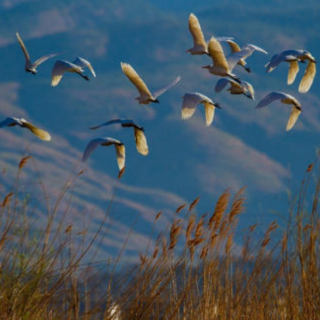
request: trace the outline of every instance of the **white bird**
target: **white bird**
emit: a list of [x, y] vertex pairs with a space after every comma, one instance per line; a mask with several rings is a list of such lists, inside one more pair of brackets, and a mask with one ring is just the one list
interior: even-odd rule
[[88, 144], [85, 150], [83, 155], [82, 162], [85, 162], [94, 150], [99, 146], [108, 146], [113, 145], [115, 146], [117, 161], [119, 169], [119, 174], [124, 170], [125, 166], [125, 148], [124, 144], [120, 141], [113, 138], [107, 137], [105, 138], [99, 138], [91, 140]]
[[88, 67], [94, 77], [96, 77], [95, 71], [94, 70], [90, 62], [80, 57], [77, 57], [75, 61], [71, 62], [63, 60], [58, 60], [56, 61], [52, 70], [52, 74], [51, 83], [52, 86], [57, 86], [59, 83], [65, 72], [71, 72], [76, 73], [86, 80], [89, 80], [89, 77], [87, 75], [83, 75], [84, 70], [83, 69], [83, 68]]
[[289, 131], [295, 124], [298, 119], [299, 116], [302, 111], [302, 108], [300, 102], [294, 97], [293, 96], [286, 93], [280, 92], [272, 92], [268, 94], [259, 102], [260, 103], [256, 106], [257, 110], [271, 103], [276, 100], [281, 100], [281, 102], [288, 105], [292, 105], [292, 110], [286, 127], [286, 131]]
[[238, 82], [240, 81], [232, 71], [240, 59], [247, 57], [253, 49], [248, 47], [227, 57], [225, 55], [222, 47], [220, 43], [216, 38], [212, 37], [209, 42], [208, 46], [208, 50], [214, 64], [201, 67], [207, 69], [208, 69], [210, 73], [223, 77], [229, 77]]
[[231, 50], [231, 51], [230, 55], [235, 54], [233, 53], [239, 52], [247, 48], [251, 49], [253, 50], [248, 50], [248, 55], [240, 59], [237, 64], [243, 67], [247, 72], [251, 72], [250, 68], [248, 67], [246, 62], [245, 60], [250, 56], [251, 56], [254, 51], [263, 52], [261, 53], [268, 54], [268, 52], [261, 48], [255, 45], [251, 44], [246, 44], [244, 47], [240, 48], [240, 46], [234, 41], [230, 39], [225, 40], [228, 44]]
[[106, 126], [114, 124], [119, 124], [123, 127], [133, 127], [134, 131], [135, 141], [136, 147], [138, 152], [143, 155], [148, 155], [149, 151], [146, 137], [144, 133], [144, 128], [136, 124], [133, 120], [125, 119], [114, 119], [97, 126], [91, 127], [89, 128], [92, 130], [98, 129], [102, 126]]
[[[189, 17], [189, 30], [193, 38], [193, 47], [185, 51], [193, 55], [196, 55], [209, 54], [208, 49], [208, 45], [203, 35], [200, 24], [196, 16], [192, 13], [191, 13]], [[215, 38], [219, 41], [226, 41], [233, 38], [230, 37], [217, 37]]]
[[293, 49], [295, 50], [287, 50], [273, 56], [270, 61], [265, 66], [267, 72], [271, 72], [282, 62], [289, 62], [290, 65], [288, 74], [287, 83], [289, 85], [293, 83], [299, 70], [298, 62], [305, 63], [305, 61], [308, 61], [308, 64], [304, 74], [299, 85], [298, 91], [302, 93], [308, 92], [313, 82], [316, 72], [316, 62], [315, 58], [311, 54], [311, 53], [305, 50], [299, 50]]
[[53, 57], [59, 55], [57, 54], [49, 54], [41, 57], [34, 62], [31, 62], [29, 53], [28, 52], [25, 45], [20, 36], [18, 32], [16, 32], [16, 35], [22, 50], [25, 57], [25, 71], [28, 72], [29, 72], [35, 75], [37, 72], [36, 68], [47, 60]]
[[28, 129], [39, 138], [46, 141], [50, 141], [51, 139], [51, 135], [47, 132], [35, 126], [29, 122], [22, 118], [8, 117], [6, 119], [1, 122], [0, 123], [0, 128], [7, 126], [11, 127], [12, 126], [19, 126], [23, 128], [27, 128]]
[[243, 94], [249, 98], [253, 100], [255, 100], [254, 95], [254, 91], [253, 86], [249, 83], [245, 81], [241, 81], [241, 83], [239, 83], [231, 79], [224, 78], [220, 78], [222, 79], [219, 79], [215, 87], [215, 92], [220, 92], [230, 83], [230, 87], [226, 90], [229, 91], [231, 95], [232, 94], [238, 95], [239, 94]]
[[198, 104], [203, 103], [205, 108], [205, 110], [206, 126], [210, 126], [213, 121], [214, 117], [215, 109], [216, 108], [222, 109], [218, 103], [214, 103], [211, 99], [204, 95], [200, 93], [196, 92], [193, 93], [187, 93], [183, 96], [183, 100], [181, 113], [184, 120], [190, 118], [194, 113], [198, 105]]
[[152, 94], [149, 90], [145, 83], [140, 77], [130, 64], [125, 63], [121, 62], [121, 67], [124, 73], [135, 86], [139, 92], [140, 96], [134, 99], [139, 100], [139, 104], [149, 104], [152, 102], [159, 103], [158, 97], [166, 91], [175, 85], [181, 80], [180, 76], [163, 88], [158, 90]]

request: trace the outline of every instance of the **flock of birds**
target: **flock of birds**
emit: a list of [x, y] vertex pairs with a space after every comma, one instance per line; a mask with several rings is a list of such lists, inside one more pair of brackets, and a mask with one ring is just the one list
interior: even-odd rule
[[[231, 37], [216, 37], [212, 36], [208, 43], [205, 41], [198, 18], [192, 12], [189, 17], [189, 29], [193, 39], [193, 47], [185, 51], [193, 55], [208, 55], [214, 64], [201, 67], [207, 69], [211, 74], [221, 77], [216, 83], [215, 92], [220, 92], [227, 87], [230, 94], [238, 95], [242, 94], [251, 99], [255, 99], [253, 86], [248, 82], [240, 80], [233, 71], [236, 66], [242, 66], [247, 72], [251, 71], [247, 64], [246, 59], [256, 51], [268, 54], [264, 49], [252, 44], [247, 44], [241, 48]], [[287, 81], [288, 86], [293, 83], [299, 70], [299, 63], [308, 63], [298, 89], [299, 93], [306, 93], [310, 88], [316, 73], [316, 60], [307, 50], [285, 50], [274, 55], [265, 66], [267, 72], [272, 72], [281, 62], [289, 62], [289, 69]], [[143, 80], [131, 65], [127, 63], [120, 63], [123, 72], [140, 93], [136, 100], [141, 104], [159, 103], [158, 97], [178, 83], [182, 78], [178, 77], [166, 86], [152, 94]], [[221, 108], [219, 104], [212, 101], [209, 97], [197, 92], [184, 94], [182, 105], [182, 119], [191, 118], [199, 104], [204, 104], [206, 125], [210, 126], [214, 118], [215, 108]], [[76, 73], [84, 79], [89, 80], [88, 76], [84, 74], [84, 68], [88, 68], [95, 78], [95, 72], [90, 62], [78, 56], [73, 62], [62, 60], [57, 60], [52, 68], [51, 86], [57, 86], [66, 72]], [[262, 108], [277, 100], [292, 106], [291, 113], [285, 130], [290, 130], [296, 122], [302, 110], [300, 102], [293, 96], [283, 92], [271, 92], [264, 97], [255, 108]], [[120, 179], [125, 169], [125, 147], [123, 142], [110, 137], [91, 139], [84, 152], [82, 160], [84, 163], [93, 151], [99, 146], [115, 146]], [[132, 120], [126, 119], [115, 119], [89, 129], [93, 130], [106, 126], [117, 124], [125, 128], [133, 128], [137, 151], [141, 154], [147, 156], [149, 151], [144, 129]], [[9, 117], [0, 123], [0, 128], [7, 126], [18, 126], [28, 129], [39, 138], [46, 141], [52, 140], [50, 134], [22, 118]], [[19, 34], [15, 33], [25, 58], [25, 71], [36, 75], [38, 66], [59, 54], [48, 54], [32, 62], [26, 47]], [[226, 55], [222, 47], [223, 41], [230, 46], [230, 54]]]

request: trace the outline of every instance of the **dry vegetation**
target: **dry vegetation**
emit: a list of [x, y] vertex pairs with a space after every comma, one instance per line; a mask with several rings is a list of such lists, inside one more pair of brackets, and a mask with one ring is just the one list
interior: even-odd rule
[[[244, 209], [245, 198], [242, 189], [232, 197], [230, 190], [226, 190], [218, 200], [213, 213], [201, 215], [196, 213], [198, 198], [188, 206], [182, 204], [176, 211], [172, 224], [164, 234], [159, 235], [154, 245], [149, 243], [149, 249], [140, 254], [140, 264], [120, 269], [121, 254], [114, 266], [106, 265], [103, 272], [97, 271], [88, 264], [83, 265], [83, 260], [89, 252], [93, 251], [101, 229], [90, 240], [85, 242], [86, 234], [75, 234], [70, 226], [65, 227], [65, 213], [56, 225], [58, 204], [65, 195], [70, 184], [62, 191], [55, 207], [49, 213], [46, 225], [40, 230], [35, 229], [28, 216], [29, 209], [19, 192], [19, 176], [24, 166], [29, 165], [30, 158], [24, 158], [20, 163], [15, 183], [11, 191], [1, 195], [0, 216], [0, 319], [173, 319], [177, 320], [216, 319], [319, 319], [320, 301], [320, 257], [319, 253], [320, 235], [320, 221], [318, 204], [320, 188], [319, 165], [309, 166], [302, 184], [300, 194], [292, 201], [287, 226], [281, 228], [273, 221], [266, 229], [262, 237], [256, 236], [256, 225], [251, 225], [244, 233], [244, 238], [241, 246], [234, 243], [238, 219]], [[161, 212], [155, 218], [155, 224], [161, 223]], [[101, 220], [101, 227], [106, 223]]]

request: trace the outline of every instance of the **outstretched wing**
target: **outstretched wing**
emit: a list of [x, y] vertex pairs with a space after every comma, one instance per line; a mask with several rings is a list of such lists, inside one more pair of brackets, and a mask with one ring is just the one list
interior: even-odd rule
[[215, 66], [219, 66], [221, 67], [228, 72], [229, 72], [229, 66], [226, 58], [224, 52], [220, 43], [216, 38], [212, 37], [211, 38], [208, 45], [208, 50], [209, 54], [211, 57]]
[[260, 47], [252, 44], [248, 44], [244, 47], [249, 47], [256, 51], [261, 52], [265, 54], [268, 54], [268, 52]]
[[239, 60], [244, 59], [245, 59], [253, 53], [254, 49], [248, 46], [245, 47], [245, 48], [240, 51], [231, 54], [227, 56], [227, 61], [229, 68], [229, 70], [232, 71], [239, 61]]
[[21, 120], [13, 117], [7, 117], [6, 119], [1, 122], [0, 123], [0, 128], [2, 128], [6, 126], [20, 125], [22, 124]]
[[198, 104], [202, 101], [203, 101], [205, 96], [202, 95], [198, 93], [186, 93], [183, 98], [182, 109], [181, 111], [182, 119], [187, 119], [191, 117], [194, 113]]
[[218, 80], [215, 87], [215, 92], [217, 92], [217, 93], [222, 91], [226, 86], [226, 85], [230, 83], [231, 81], [225, 78], [222, 78]]
[[98, 139], [94, 139], [89, 142], [85, 150], [82, 158], [82, 162], [88, 161], [87, 160], [88, 158], [95, 149], [100, 145], [105, 142], [106, 142], [106, 139], [104, 138], [96, 138]]
[[199, 46], [203, 48], [204, 51], [207, 51], [207, 45], [204, 38], [201, 28], [200, 24], [196, 16], [192, 13], [191, 13], [189, 17], [189, 30], [192, 35], [194, 44], [195, 46]]
[[208, 102], [204, 102], [205, 112], [206, 126], [210, 126], [213, 121], [215, 112], [215, 106]]
[[288, 97], [288, 95], [280, 92], [272, 92], [268, 94], [259, 102], [259, 104], [255, 107], [258, 109], [266, 106], [276, 100], [283, 99], [287, 99]]
[[298, 90], [299, 92], [304, 93], [308, 92], [313, 82], [316, 72], [316, 64], [313, 62], [309, 61], [308, 65], [306, 69], [303, 77], [300, 83]]
[[63, 75], [66, 71], [75, 72], [79, 73], [80, 74], [83, 72], [81, 67], [67, 61], [61, 60], [57, 60], [54, 65], [52, 70], [51, 85], [53, 86], [57, 86], [59, 83]]
[[114, 124], [120, 124], [125, 126], [134, 125], [134, 124], [133, 120], [121, 119], [113, 119], [115, 120], [111, 120], [106, 122], [99, 125], [98, 126], [90, 127], [91, 130], [94, 130], [100, 128], [102, 126], [106, 126]]
[[[242, 81], [241, 84], [243, 87], [247, 89], [247, 92], [248, 90], [253, 100], [255, 100], [255, 94], [253, 86], [249, 83], [245, 81]], [[234, 82], [235, 84], [239, 85], [238, 83]]]
[[181, 79], [181, 77], [179, 76], [171, 82], [166, 86], [165, 87], [158, 90], [153, 93], [153, 95], [155, 99], [161, 95], [169, 89], [177, 84]]
[[46, 131], [35, 126], [29, 122], [24, 120], [22, 122], [22, 127], [26, 127], [28, 129], [39, 138], [45, 141], [50, 141], [51, 139], [51, 135], [47, 132]]
[[241, 49], [239, 45], [235, 42], [231, 40], [227, 40], [226, 42], [227, 42], [229, 46], [232, 53], [238, 52], [242, 50]]
[[147, 98], [151, 99], [153, 98], [151, 93], [145, 83], [140, 77], [130, 64], [124, 63], [121, 62], [121, 67], [125, 75], [128, 77], [132, 84], [134, 84], [138, 90], [141, 96]]
[[289, 131], [295, 124], [298, 119], [300, 114], [301, 114], [301, 110], [297, 109], [294, 105], [292, 108], [292, 110], [286, 127], [286, 131]]
[[55, 54], [50, 54], [43, 56], [36, 60], [33, 64], [34, 67], [36, 68], [41, 64], [48, 60], [49, 59], [58, 55], [57, 53]]
[[148, 147], [147, 140], [143, 130], [134, 127], [134, 132], [136, 147], [138, 152], [143, 155], [148, 155], [149, 152]]
[[79, 57], [77, 57], [73, 63], [74, 64], [80, 66], [81, 68], [88, 67], [94, 77], [96, 77], [96, 74], [90, 62], [87, 60], [83, 58]]
[[118, 162], [119, 171], [123, 171], [122, 170], [125, 166], [125, 148], [124, 144], [120, 143], [121, 144], [114, 143], [114, 145], [116, 150], [117, 164]]
[[293, 83], [299, 70], [299, 66], [297, 61], [294, 61], [290, 62], [290, 65], [288, 75], [287, 84], [290, 85]]
[[24, 43], [21, 38], [18, 32], [16, 32], [16, 35], [19, 43], [24, 54], [26, 62], [31, 63], [29, 54], [24, 44]]

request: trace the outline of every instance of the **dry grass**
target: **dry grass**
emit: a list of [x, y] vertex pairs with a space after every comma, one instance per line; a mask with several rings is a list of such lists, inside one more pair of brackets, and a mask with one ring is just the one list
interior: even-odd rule
[[[173, 222], [165, 234], [158, 237], [154, 246], [149, 245], [147, 251], [139, 255], [140, 263], [116, 273], [115, 266], [105, 266], [104, 272], [98, 272], [90, 267], [81, 265], [84, 258], [95, 247], [101, 228], [88, 243], [85, 239], [86, 234], [75, 234], [71, 225], [65, 225], [65, 215], [57, 223], [59, 203], [67, 194], [70, 183], [66, 186], [53, 209], [48, 210], [48, 220], [42, 230], [35, 230], [24, 212], [28, 210], [19, 197], [19, 172], [32, 161], [25, 157], [20, 163], [14, 188], [1, 196], [0, 217], [0, 319], [162, 319], [185, 320], [274, 319], [311, 320], [320, 318], [320, 220], [318, 203], [320, 190], [320, 172], [314, 172], [319, 165], [308, 166], [299, 195], [292, 201], [287, 226], [281, 226], [275, 221], [265, 228], [262, 236], [257, 235], [257, 225], [251, 225], [243, 233], [243, 240], [239, 246], [234, 238], [240, 234], [237, 230], [238, 220], [245, 208], [244, 189], [232, 196], [231, 190], [226, 190], [219, 198], [212, 215], [200, 215], [194, 211], [199, 198], [195, 199], [190, 205], [184, 204], [175, 210]], [[161, 223], [160, 212], [155, 217], [154, 223]], [[115, 262], [121, 261], [121, 254]], [[84, 238], [79, 243], [78, 236]], [[102, 287], [96, 283], [104, 283]]]

